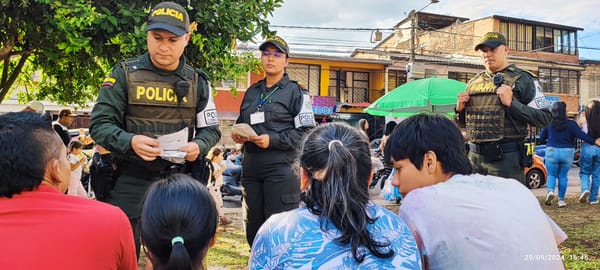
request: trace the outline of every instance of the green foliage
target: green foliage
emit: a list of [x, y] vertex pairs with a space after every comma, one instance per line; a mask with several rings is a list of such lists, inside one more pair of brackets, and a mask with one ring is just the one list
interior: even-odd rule
[[[0, 103], [12, 88], [18, 85], [24, 87], [26, 91], [19, 94], [20, 101], [26, 102], [35, 99], [47, 99], [66, 104], [83, 104], [94, 99], [100, 84], [112, 66], [121, 60], [139, 55], [146, 50], [146, 17], [151, 7], [161, 1], [128, 0], [57, 0], [0, 0]], [[283, 0], [260, 1], [256, 0], [201, 0], [175, 1], [186, 7], [192, 21], [198, 22], [185, 54], [188, 62], [206, 72], [213, 82], [235, 79], [251, 70], [256, 70], [260, 63], [249, 53], [238, 54], [233, 51], [235, 40], [248, 41], [261, 33], [264, 37], [273, 35], [268, 26], [267, 17], [271, 15], [275, 8], [280, 7]], [[44, 74], [34, 81], [30, 77], [36, 69]]]

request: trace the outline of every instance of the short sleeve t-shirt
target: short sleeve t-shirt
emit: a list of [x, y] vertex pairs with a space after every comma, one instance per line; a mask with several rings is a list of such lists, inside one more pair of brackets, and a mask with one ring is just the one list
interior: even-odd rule
[[472, 174], [474, 175], [455, 175], [445, 182], [411, 191], [405, 198], [400, 208], [400, 215], [413, 228], [417, 231], [417, 239], [421, 238], [423, 245], [422, 254], [428, 258], [430, 269], [563, 269], [561, 257], [556, 245], [566, 239], [566, 235], [542, 210], [538, 201], [528, 189], [515, 180], [486, 175]]

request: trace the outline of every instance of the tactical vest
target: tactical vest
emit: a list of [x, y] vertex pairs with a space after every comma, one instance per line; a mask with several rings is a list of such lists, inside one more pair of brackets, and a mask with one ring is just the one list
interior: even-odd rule
[[[470, 96], [469, 106], [465, 107], [465, 119], [467, 140], [476, 143], [501, 141], [503, 139], [514, 139], [523, 137], [515, 128], [512, 123], [506, 123], [507, 119], [507, 112], [496, 93], [496, 86], [493, 81], [493, 76], [484, 71], [475, 76], [469, 83], [466, 90]], [[509, 74], [499, 72], [504, 78], [503, 84], [514, 87], [516, 81], [521, 75], [513, 75], [512, 78]]]
[[[198, 92], [198, 75], [192, 67], [188, 65], [184, 65], [184, 69], [185, 79], [176, 74], [172, 74], [168, 76], [162, 76], [148, 69], [139, 66], [139, 61], [135, 59], [123, 62], [122, 66], [125, 72], [128, 88], [127, 92], [128, 98], [128, 104], [125, 117], [126, 121], [126, 130], [132, 133], [145, 135], [154, 138], [158, 136], [177, 131], [187, 126], [189, 129], [189, 139], [193, 138]], [[183, 89], [175, 90], [175, 84], [184, 80], [189, 81], [187, 89]], [[179, 98], [177, 92], [179, 92]]]

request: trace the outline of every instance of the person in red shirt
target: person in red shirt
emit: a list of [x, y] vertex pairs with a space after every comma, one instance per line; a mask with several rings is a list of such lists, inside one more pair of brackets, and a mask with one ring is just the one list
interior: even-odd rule
[[96, 201], [65, 195], [70, 179], [70, 165], [66, 155], [66, 149], [53, 129], [49, 118], [33, 112], [17, 112], [0, 115], [0, 238], [3, 242], [0, 246], [0, 269], [92, 269], [138, 269], [132, 231], [128, 219], [119, 208]]

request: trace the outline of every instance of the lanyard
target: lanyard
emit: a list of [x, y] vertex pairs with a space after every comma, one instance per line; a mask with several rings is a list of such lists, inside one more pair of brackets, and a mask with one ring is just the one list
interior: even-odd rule
[[264, 104], [265, 104], [269, 97], [273, 95], [278, 89], [279, 91], [279, 86], [276, 86], [270, 93], [265, 96], [264, 93], [261, 92], [261, 98], [259, 100], [257, 107], [257, 109], [261, 109]]

